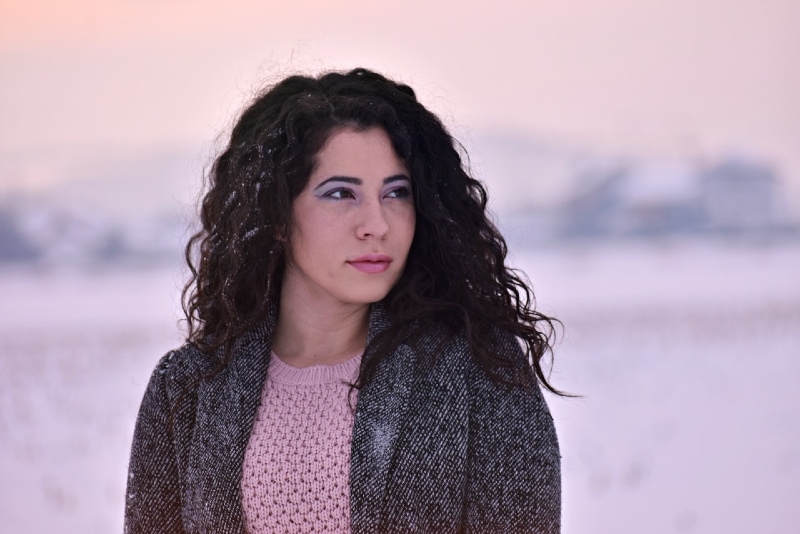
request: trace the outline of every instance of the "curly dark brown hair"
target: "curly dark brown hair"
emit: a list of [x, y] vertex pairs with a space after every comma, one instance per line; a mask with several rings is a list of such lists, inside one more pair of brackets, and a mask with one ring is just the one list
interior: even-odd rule
[[[474, 357], [493, 379], [522, 386], [533, 386], [537, 380], [550, 391], [559, 393], [548, 381], [541, 364], [552, 345], [555, 320], [535, 310], [534, 296], [524, 276], [506, 266], [507, 245], [487, 214], [486, 188], [469, 174], [458, 150], [464, 151], [439, 120], [418, 101], [412, 88], [363, 68], [344, 73], [332, 72], [316, 77], [290, 76], [262, 93], [244, 111], [232, 131], [230, 142], [210, 168], [200, 216], [202, 227], [188, 242], [185, 255], [192, 274], [182, 294], [190, 342], [209, 352], [222, 348], [219, 368], [226, 366], [233, 340], [266, 319], [277, 307], [286, 258], [293, 200], [302, 192], [314, 167], [316, 156], [332, 133], [345, 127], [360, 131], [377, 127], [386, 131], [396, 153], [410, 173], [416, 213], [415, 234], [403, 275], [382, 302], [392, 326], [365, 349], [363, 365], [355, 387], [368, 383], [383, 355], [402, 342], [414, 342], [424, 325], [433, 325], [464, 336]], [[528, 362], [511, 361], [493, 349], [498, 332], [507, 332], [521, 340], [528, 355]]]

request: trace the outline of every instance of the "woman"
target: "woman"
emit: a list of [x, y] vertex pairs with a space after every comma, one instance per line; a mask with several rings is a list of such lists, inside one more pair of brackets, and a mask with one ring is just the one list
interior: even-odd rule
[[234, 127], [229, 145], [212, 166], [201, 212], [202, 229], [188, 242], [187, 257], [193, 276], [184, 291], [189, 343], [165, 356], [155, 369], [141, 405], [133, 442], [126, 508], [126, 532], [504, 532], [558, 533], [560, 521], [560, 460], [553, 422], [538, 385], [553, 391], [539, 364], [549, 347], [552, 320], [532, 309], [532, 292], [505, 263], [506, 244], [487, 217], [485, 188], [467, 174], [452, 139], [438, 119], [418, 102], [412, 89], [364, 69], [350, 72], [288, 77], [261, 95], [245, 110]]

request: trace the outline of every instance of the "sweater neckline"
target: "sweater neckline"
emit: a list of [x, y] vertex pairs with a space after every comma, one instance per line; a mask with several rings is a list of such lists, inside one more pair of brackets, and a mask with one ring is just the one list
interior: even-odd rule
[[346, 361], [332, 365], [318, 365], [302, 368], [292, 366], [282, 361], [275, 353], [271, 351], [268, 374], [268, 379], [278, 383], [296, 385], [311, 385], [356, 380], [362, 357], [360, 353]]

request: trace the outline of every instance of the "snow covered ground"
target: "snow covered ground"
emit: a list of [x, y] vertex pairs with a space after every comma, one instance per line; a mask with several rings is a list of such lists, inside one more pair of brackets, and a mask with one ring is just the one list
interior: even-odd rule
[[[532, 279], [541, 309], [562, 319], [566, 328], [556, 351], [553, 383], [581, 398], [549, 400], [558, 428], [563, 453], [564, 533], [662, 533], [791, 534], [800, 527], [800, 387], [800, 246], [743, 247], [718, 244], [665, 242], [660, 244], [604, 244], [520, 251], [513, 259]], [[127, 458], [137, 407], [153, 364], [166, 350], [179, 344], [177, 292], [182, 278], [177, 269], [103, 272], [0, 270], [0, 515], [3, 532], [107, 533], [121, 531]]]
[[518, 258], [533, 280], [543, 307], [556, 313], [565, 323], [565, 336], [557, 351], [553, 381], [564, 389], [584, 396], [579, 399], [553, 399], [550, 403], [558, 427], [563, 457], [564, 533], [662, 533], [685, 532], [740, 534], [795, 533], [800, 527], [800, 510], [796, 504], [800, 491], [800, 375], [800, 248], [750, 249], [669, 245], [607, 249], [594, 248], [549, 254], [529, 253]]

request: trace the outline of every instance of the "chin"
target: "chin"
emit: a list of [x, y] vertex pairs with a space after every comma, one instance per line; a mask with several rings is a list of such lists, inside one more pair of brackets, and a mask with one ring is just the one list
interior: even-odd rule
[[385, 298], [389, 291], [384, 292], [376, 293], [367, 293], [359, 295], [354, 295], [351, 299], [346, 299], [353, 303], [364, 304], [368, 305], [376, 303], [381, 301]]
[[393, 285], [388, 287], [373, 288], [363, 287], [361, 291], [356, 291], [352, 292], [348, 295], [343, 295], [343, 300], [355, 303], [366, 304], [370, 304], [382, 301], [392, 289]]

